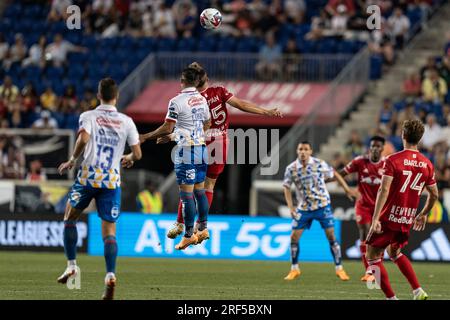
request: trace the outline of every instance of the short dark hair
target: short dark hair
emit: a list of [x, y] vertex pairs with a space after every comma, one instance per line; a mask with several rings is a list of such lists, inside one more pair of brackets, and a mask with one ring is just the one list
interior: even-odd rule
[[183, 82], [187, 85], [193, 86], [196, 87], [199, 85], [200, 79], [199, 71], [195, 68], [191, 67], [186, 67], [182, 72], [182, 82]]
[[117, 98], [118, 90], [117, 84], [115, 82], [112, 78], [103, 78], [99, 83], [98, 88], [98, 92], [99, 94], [101, 99], [105, 101], [110, 101]]
[[193, 62], [187, 67], [191, 68], [196, 69], [199, 75], [199, 82], [198, 87], [200, 87], [204, 85], [206, 81], [207, 77], [206, 71], [201, 64], [197, 62]]
[[372, 136], [370, 140], [370, 142], [375, 141], [382, 142], [380, 143], [385, 144], [385, 138], [381, 136], [377, 135], [373, 136]]
[[305, 140], [304, 140], [300, 142], [299, 145], [302, 144], [304, 144], [309, 145], [309, 146], [312, 150], [312, 145], [309, 141]]
[[405, 122], [404, 120], [402, 127], [403, 133], [403, 137], [406, 141], [407, 142], [414, 145], [417, 145], [421, 139], [424, 133], [425, 129], [423, 123], [419, 120], [406, 120]]

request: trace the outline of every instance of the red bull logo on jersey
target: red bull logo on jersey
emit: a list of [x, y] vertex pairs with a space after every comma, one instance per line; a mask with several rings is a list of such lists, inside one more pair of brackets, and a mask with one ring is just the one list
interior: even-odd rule
[[397, 206], [393, 205], [391, 209], [389, 217], [389, 221], [391, 221], [397, 223], [408, 224], [412, 224], [414, 219], [417, 212], [417, 208], [410, 208]]
[[96, 123], [100, 126], [113, 128], [120, 129], [122, 124], [122, 121], [118, 120], [113, 120], [108, 118], [102, 117], [97, 117], [96, 119]]

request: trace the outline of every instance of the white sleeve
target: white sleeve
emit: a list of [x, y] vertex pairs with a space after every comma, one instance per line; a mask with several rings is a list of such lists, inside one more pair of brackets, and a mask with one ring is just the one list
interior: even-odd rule
[[88, 113], [85, 112], [81, 114], [79, 120], [79, 128], [78, 132], [84, 131], [88, 133], [90, 135], [92, 132], [92, 125], [91, 120]]
[[334, 168], [324, 161], [322, 161], [322, 173], [324, 174], [325, 178], [326, 179], [330, 179], [334, 177]]
[[165, 119], [169, 121], [176, 122], [177, 122], [178, 118], [179, 110], [179, 106], [172, 100], [169, 102], [168, 111]]
[[135, 124], [131, 118], [129, 118], [127, 132], [127, 142], [129, 146], [139, 145], [139, 134], [138, 132]]
[[293, 181], [292, 180], [292, 170], [291, 172], [290, 167], [287, 167], [285, 171], [283, 182], [283, 186], [289, 188], [291, 187]]

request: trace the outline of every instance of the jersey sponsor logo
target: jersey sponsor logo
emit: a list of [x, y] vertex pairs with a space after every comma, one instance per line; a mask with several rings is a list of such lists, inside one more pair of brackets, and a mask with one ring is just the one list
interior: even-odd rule
[[72, 201], [77, 203], [80, 200], [81, 196], [82, 195], [78, 192], [72, 192], [70, 195], [71, 202]]
[[196, 170], [194, 169], [189, 169], [191, 170], [186, 170], [186, 179], [191, 180], [195, 180], [196, 172]]
[[111, 210], [111, 214], [112, 218], [116, 219], [118, 217], [119, 213], [119, 207], [117, 206], [113, 206]]
[[120, 129], [122, 124], [122, 121], [118, 120], [114, 120], [103, 117], [97, 117], [96, 119], [96, 123], [100, 126], [113, 128]]
[[404, 159], [404, 166], [410, 166], [420, 168], [425, 168], [427, 167], [427, 163], [426, 162], [414, 160]]
[[204, 99], [201, 95], [200, 97], [193, 97], [189, 98], [188, 103], [188, 105], [192, 107], [195, 106], [202, 105], [204, 103]]
[[169, 118], [178, 119], [178, 114], [176, 112], [172, 111], [170, 111], [169, 114]]

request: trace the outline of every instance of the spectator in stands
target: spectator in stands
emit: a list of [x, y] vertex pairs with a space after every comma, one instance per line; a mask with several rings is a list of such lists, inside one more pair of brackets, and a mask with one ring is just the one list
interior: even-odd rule
[[395, 41], [396, 48], [402, 49], [406, 40], [407, 40], [410, 24], [409, 18], [403, 14], [402, 8], [397, 7], [394, 11], [393, 15], [390, 16], [387, 23], [389, 28], [390, 33]]
[[275, 42], [275, 38], [273, 33], [269, 33], [266, 37], [266, 42], [264, 46], [260, 49], [259, 56], [259, 61], [256, 66], [256, 71], [260, 79], [265, 80], [277, 79], [281, 74], [282, 51], [280, 45]]
[[283, 52], [284, 56], [284, 67], [283, 67], [285, 79], [288, 81], [295, 79], [295, 75], [299, 72], [300, 61], [301, 63], [300, 51], [297, 46], [297, 42], [293, 39], [289, 39]]
[[[443, 126], [450, 126], [450, 106], [449, 104], [445, 104], [442, 109], [442, 116], [440, 120], [440, 124]], [[450, 147], [450, 144], [449, 145]]]
[[56, 67], [60, 67], [66, 63], [67, 57], [68, 52], [87, 52], [87, 48], [79, 46], [73, 44], [68, 41], [64, 40], [61, 34], [56, 34], [54, 37], [54, 42], [48, 45], [46, 49], [46, 56], [47, 60], [50, 60], [52, 64]]
[[396, 113], [394, 109], [393, 110], [392, 102], [389, 98], [385, 98], [383, 102], [383, 105], [379, 113], [378, 118], [378, 126], [381, 127], [388, 132], [392, 132], [395, 128], [396, 120]]
[[431, 56], [427, 58], [427, 61], [425, 66], [421, 67], [420, 72], [420, 76], [422, 82], [425, 79], [427, 71], [437, 69], [438, 65], [437, 67], [435, 56]]
[[192, 10], [193, 4], [189, 4], [189, 0], [188, 3], [180, 3], [177, 11], [180, 12], [175, 16], [176, 26], [176, 30], [178, 37], [183, 38], [188, 38], [192, 37], [193, 33], [196, 23], [195, 15], [196, 10]]
[[35, 213], [42, 214], [52, 214], [56, 213], [55, 206], [50, 202], [50, 198], [51, 194], [48, 192], [42, 192], [41, 195], [40, 203], [38, 205], [35, 210]]
[[24, 128], [26, 127], [25, 120], [25, 115], [19, 102], [20, 101], [17, 101], [10, 104], [10, 106], [8, 116], [8, 124], [9, 128]]
[[365, 147], [363, 142], [361, 136], [357, 130], [352, 130], [350, 137], [345, 146], [346, 158], [348, 159], [352, 159], [359, 155], [363, 154], [365, 151]]
[[142, 28], [143, 36], [150, 37], [154, 35], [153, 17], [153, 13], [151, 4], [147, 4], [145, 11], [143, 12], [141, 17], [142, 21]]
[[411, 97], [415, 98], [420, 96], [422, 89], [422, 85], [421, 81], [420, 76], [417, 72], [412, 72], [403, 83], [403, 87], [402, 90], [403, 94], [407, 97]]
[[430, 69], [425, 79], [422, 84], [422, 89], [423, 99], [428, 102], [443, 103], [446, 95], [448, 91], [447, 84], [444, 79], [440, 77], [436, 69]]
[[342, 153], [338, 152], [337, 152], [333, 154], [333, 157], [331, 163], [332, 167], [337, 171], [338, 171], [344, 168], [346, 165], [348, 161], [347, 160]]
[[44, 110], [55, 111], [56, 111], [58, 104], [58, 98], [51, 88], [51, 86], [48, 86], [45, 91], [41, 94], [40, 98], [40, 102], [41, 106]]
[[58, 124], [56, 120], [55, 119], [51, 117], [51, 113], [47, 110], [43, 110], [40, 115], [40, 119], [36, 120], [33, 124], [32, 127], [35, 129], [56, 129], [58, 128]]
[[7, 41], [5, 39], [3, 33], [0, 32], [0, 65], [2, 65], [4, 61], [8, 56], [9, 50], [9, 45]]
[[442, 142], [445, 138], [443, 135], [442, 127], [437, 123], [436, 118], [434, 114], [429, 114], [426, 119], [425, 130], [421, 143], [422, 143], [422, 147], [431, 152], [437, 143]]
[[22, 96], [21, 103], [24, 112], [29, 113], [34, 112], [35, 108], [38, 104], [38, 100], [37, 93], [32, 83], [30, 83], [30, 82], [26, 84], [22, 90], [21, 95]]
[[26, 56], [27, 52], [27, 48], [25, 44], [24, 43], [23, 35], [19, 33], [15, 35], [15, 43], [10, 47], [9, 54], [8, 58], [4, 60], [4, 61], [3, 65], [6, 70], [9, 70], [13, 64], [17, 63], [18, 64], [22, 62]]
[[444, 79], [447, 85], [447, 88], [450, 89], [450, 55], [448, 55], [443, 57], [441, 62], [438, 67], [440, 77]]
[[379, 29], [372, 30], [368, 44], [369, 49], [375, 53], [382, 54], [384, 63], [388, 65], [393, 65], [395, 58], [395, 52], [394, 47], [389, 34], [386, 29], [386, 23], [384, 19], [382, 19]]
[[5, 106], [6, 109], [10, 109], [10, 105], [15, 102], [16, 102], [19, 97], [20, 91], [19, 93], [19, 88], [15, 85], [13, 84], [12, 79], [10, 76], [5, 76], [4, 80], [3, 81], [3, 85], [0, 85], [0, 99], [1, 103]]
[[286, 14], [287, 17], [289, 22], [296, 24], [301, 24], [304, 20], [305, 15], [306, 11], [306, 5], [304, 0], [286, 0], [284, 6]]
[[94, 0], [92, 4], [92, 8], [94, 12], [97, 12], [104, 15], [108, 15], [114, 8], [114, 0]]
[[[141, 37], [143, 34], [143, 26], [142, 15], [136, 7], [133, 7], [130, 11], [127, 21], [126, 26], [126, 33], [129, 34], [134, 37]], [[117, 26], [117, 28], [117, 34], [119, 31]]]
[[74, 111], [77, 107], [77, 98], [74, 86], [72, 85], [68, 85], [70, 86], [67, 86], [63, 95], [60, 100], [59, 111], [62, 112], [69, 112]]
[[25, 155], [23, 151], [23, 141], [21, 137], [16, 136], [16, 137], [7, 138], [5, 143], [1, 143], [0, 158], [2, 170], [2, 178], [9, 179], [23, 179], [25, 175]]
[[327, 13], [324, 9], [320, 11], [320, 16], [314, 16], [312, 19], [311, 27], [311, 31], [306, 34], [305, 37], [306, 40], [317, 40], [321, 38], [326, 35], [329, 30], [331, 30], [331, 23], [329, 19], [328, 18]]
[[402, 110], [398, 113], [397, 122], [397, 127], [399, 127], [401, 128], [404, 121], [409, 120], [414, 120], [418, 119], [418, 118], [415, 113], [415, 106], [413, 102], [412, 101], [408, 101], [404, 109]]
[[347, 10], [347, 8], [344, 4], [340, 4], [337, 6], [336, 13], [331, 18], [331, 25], [332, 35], [335, 36], [344, 36], [345, 33], [347, 29], [347, 25], [349, 17]]
[[161, 2], [159, 6], [156, 10], [154, 16], [154, 21], [155, 35], [160, 37], [171, 38], [175, 38], [176, 34], [175, 21], [171, 9], [166, 6], [164, 2]]
[[52, 4], [47, 19], [51, 22], [55, 22], [61, 20], [66, 20], [68, 16], [67, 11], [67, 7], [73, 4], [71, 0], [52, 0]]
[[26, 176], [26, 180], [32, 182], [42, 182], [47, 180], [47, 177], [45, 172], [42, 168], [42, 162], [39, 160], [34, 160], [29, 163], [29, 170]]
[[146, 214], [161, 214], [163, 209], [163, 202], [162, 198], [161, 193], [157, 191], [155, 185], [151, 180], [146, 183], [146, 187], [143, 191], [139, 192], [136, 198], [137, 206], [139, 211]]
[[334, 16], [338, 14], [338, 7], [339, 5], [343, 5], [346, 7], [346, 11], [349, 16], [353, 16], [355, 13], [355, 6], [353, 0], [329, 0], [325, 8], [326, 12], [330, 15], [330, 17]]
[[37, 66], [41, 67], [39, 68], [44, 68], [46, 65], [45, 55], [45, 51], [47, 43], [45, 35], [41, 35], [37, 43], [31, 46], [28, 57], [22, 61], [22, 67], [26, 67], [30, 65]]

